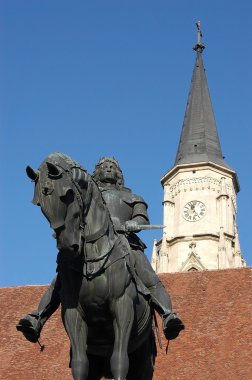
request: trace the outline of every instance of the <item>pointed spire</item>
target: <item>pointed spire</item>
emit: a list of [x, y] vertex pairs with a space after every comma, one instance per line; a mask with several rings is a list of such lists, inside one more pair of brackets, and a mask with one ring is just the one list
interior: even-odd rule
[[211, 102], [204, 66], [203, 67], [202, 53], [205, 47], [201, 42], [202, 34], [199, 20], [196, 24], [198, 31], [198, 39], [196, 44], [193, 49], [196, 51], [196, 61], [193, 73], [189, 95], [178, 149], [175, 162], [175, 165], [204, 162], [212, 162], [231, 169], [224, 160], [222, 153]]

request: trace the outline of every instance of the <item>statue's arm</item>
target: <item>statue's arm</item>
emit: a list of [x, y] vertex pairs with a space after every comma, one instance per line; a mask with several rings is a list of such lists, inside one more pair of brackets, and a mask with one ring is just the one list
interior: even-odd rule
[[148, 207], [144, 200], [140, 197], [136, 196], [134, 196], [132, 206], [133, 207], [131, 220], [126, 222], [125, 226], [128, 231], [137, 231], [137, 225], [146, 225], [150, 224], [148, 215], [147, 211], [147, 207]]
[[135, 202], [133, 209], [132, 220], [136, 221], [139, 225], [146, 225], [150, 224], [148, 215], [147, 210], [147, 204], [144, 202], [137, 202], [136, 204]]

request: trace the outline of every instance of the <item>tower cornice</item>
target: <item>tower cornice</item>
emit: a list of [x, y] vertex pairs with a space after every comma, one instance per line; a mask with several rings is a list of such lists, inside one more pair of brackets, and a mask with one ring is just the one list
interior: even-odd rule
[[197, 163], [193, 163], [180, 165], [177, 165], [171, 168], [161, 179], [161, 183], [164, 188], [165, 183], [175, 176], [175, 175], [181, 171], [190, 170], [190, 169], [195, 170], [201, 170], [205, 168], [208, 169], [208, 168], [212, 168], [222, 173], [232, 176], [236, 193], [240, 192], [240, 187], [237, 175], [235, 171], [230, 168], [224, 167], [213, 162], [201, 162]]

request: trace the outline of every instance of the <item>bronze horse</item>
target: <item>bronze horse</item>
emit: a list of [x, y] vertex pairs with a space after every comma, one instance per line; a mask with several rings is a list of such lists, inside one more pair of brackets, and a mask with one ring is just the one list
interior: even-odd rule
[[57, 260], [58, 264], [57, 270], [61, 285], [60, 296], [62, 307], [62, 320], [70, 340], [71, 352], [70, 364], [74, 380], [100, 380], [102, 376], [111, 377], [115, 380], [151, 380], [153, 376], [153, 368], [156, 352], [155, 341], [152, 330], [152, 314], [148, 299], [138, 291], [136, 276], [131, 264], [130, 246], [124, 235], [118, 234], [114, 229], [109, 212], [98, 187], [86, 170], [80, 165], [69, 157], [59, 153], [53, 153], [45, 159], [37, 171], [27, 166], [27, 174], [35, 183], [35, 191], [33, 203], [40, 206], [42, 211], [53, 229], [59, 251]]

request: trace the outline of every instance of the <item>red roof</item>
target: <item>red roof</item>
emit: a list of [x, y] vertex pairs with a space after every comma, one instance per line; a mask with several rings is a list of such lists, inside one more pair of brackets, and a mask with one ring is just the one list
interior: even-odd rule
[[[187, 380], [191, 379], [200, 380], [252, 380], [252, 268], [243, 268], [241, 269], [165, 274], [160, 276], [164, 284], [169, 290], [172, 297], [174, 309], [178, 312], [185, 324], [186, 328], [176, 340], [170, 342], [167, 356], [164, 350], [167, 342], [163, 341], [163, 350], [158, 352], [154, 380]], [[45, 346], [44, 352], [40, 352], [39, 346], [25, 340], [21, 333], [17, 332], [15, 326], [22, 315], [36, 308], [38, 301], [47, 286], [23, 286], [19, 287], [0, 288], [0, 319], [1, 323], [0, 334], [0, 379], [5, 380], [68, 380], [72, 379], [68, 366], [69, 358], [69, 343], [60, 318], [60, 312], [55, 313], [44, 327], [41, 337], [41, 341]]]

